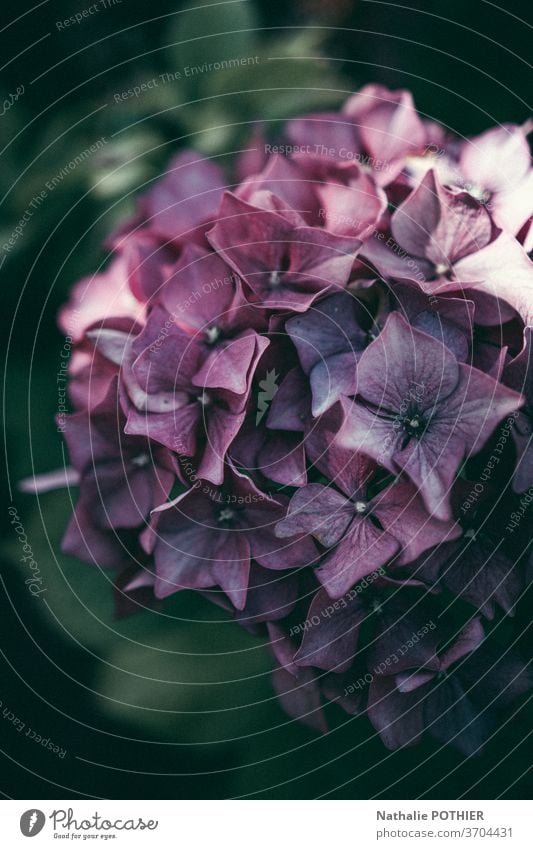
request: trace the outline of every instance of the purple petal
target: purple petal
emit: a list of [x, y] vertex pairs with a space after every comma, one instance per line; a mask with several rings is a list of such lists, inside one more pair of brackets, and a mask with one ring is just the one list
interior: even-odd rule
[[336, 599], [342, 596], [359, 581], [392, 558], [399, 550], [399, 544], [391, 535], [375, 526], [370, 519], [355, 518], [350, 526], [347, 534], [335, 548], [325, 556], [320, 567], [316, 571], [316, 575], [331, 597]]
[[310, 533], [325, 546], [330, 547], [338, 542], [346, 530], [354, 515], [353, 505], [342, 495], [330, 487], [326, 487], [319, 484], [310, 484], [304, 487], [299, 488], [290, 501], [287, 516], [276, 524], [276, 536], [280, 538], [287, 538], [299, 533]]
[[[325, 590], [320, 590], [313, 599], [306, 618], [307, 625], [301, 645], [295, 656], [295, 661], [298, 666], [312, 666], [339, 673], [347, 670], [353, 662], [359, 634], [359, 626], [367, 613], [356, 596], [354, 600], [346, 601], [342, 605], [338, 602], [332, 603]], [[318, 618], [318, 624], [314, 624]]]
[[370, 686], [368, 705], [368, 718], [379, 733], [383, 742], [388, 749], [395, 749], [414, 744], [420, 741], [424, 728], [424, 694], [417, 689], [414, 693], [404, 694], [397, 689], [393, 677], [375, 676]]

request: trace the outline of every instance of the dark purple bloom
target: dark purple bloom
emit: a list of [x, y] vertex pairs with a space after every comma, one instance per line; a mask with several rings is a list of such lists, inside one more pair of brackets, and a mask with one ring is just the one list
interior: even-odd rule
[[479, 620], [474, 619], [458, 634], [455, 642], [439, 656], [437, 669], [411, 669], [396, 675], [375, 676], [370, 686], [368, 709], [368, 716], [387, 747], [393, 749], [418, 742], [425, 730], [441, 743], [451, 744], [467, 755], [478, 753], [496, 725], [498, 713], [531, 687], [531, 675], [524, 665], [507, 651], [502, 654], [484, 643], [484, 632]]
[[501, 419], [522, 405], [522, 397], [477, 370], [458, 362], [452, 351], [437, 340], [412, 327], [397, 313], [392, 313], [379, 337], [365, 350], [357, 366], [357, 394], [355, 400], [347, 405], [347, 417], [340, 439], [342, 444], [367, 454], [392, 472], [404, 471], [419, 489], [428, 510], [438, 518], [445, 520], [450, 517], [449, 492], [461, 462], [480, 449]]
[[441, 341], [453, 352], [459, 361], [468, 361], [471, 348], [474, 326], [474, 302], [460, 297], [449, 297], [429, 298], [418, 285], [403, 283], [390, 284], [390, 291], [392, 302], [410, 323], [414, 327]]
[[408, 483], [394, 482], [376, 495], [371, 495], [372, 479], [376, 468], [374, 463], [362, 455], [351, 456], [344, 451], [338, 461], [337, 473], [332, 478], [338, 489], [317, 484], [310, 484], [297, 490], [290, 503], [287, 517], [277, 524], [276, 534], [282, 538], [298, 533], [310, 533], [328, 550], [315, 573], [332, 598], [339, 598], [359, 580], [390, 560], [402, 549], [407, 560], [412, 559], [425, 549], [460, 532], [449, 522], [442, 522], [428, 515], [414, 487]]
[[63, 540], [63, 550], [86, 560], [108, 566], [120, 565], [126, 555], [120, 552], [121, 544], [117, 531], [142, 528], [149, 516], [151, 510], [167, 498], [175, 478], [175, 465], [169, 452], [160, 446], [151, 445], [145, 438], [124, 435], [124, 416], [120, 408], [115, 378], [104, 401], [91, 411], [81, 411], [65, 418], [65, 435], [72, 464], [79, 476], [80, 496], [76, 509]]
[[155, 236], [165, 242], [180, 242], [197, 240], [214, 218], [226, 184], [223, 173], [217, 165], [193, 151], [182, 151], [171, 161], [163, 177], [139, 200], [138, 220]]
[[323, 711], [323, 706], [319, 681], [317, 681], [312, 670], [306, 669], [300, 669], [296, 675], [292, 675], [287, 669], [281, 667], [274, 670], [272, 677], [272, 682], [280, 703], [288, 715], [294, 719], [298, 720], [316, 731], [324, 733], [327, 731], [327, 725]]
[[313, 400], [312, 413], [316, 418], [327, 410], [343, 395], [354, 394], [356, 384], [355, 371], [357, 361], [368, 340], [368, 332], [364, 328], [370, 325], [369, 317], [361, 303], [348, 293], [344, 292], [330, 296], [310, 307], [306, 313], [291, 318], [286, 324], [286, 328], [297, 350], [302, 368], [309, 378]]
[[502, 544], [502, 538], [492, 531], [493, 519], [489, 517], [480, 529], [468, 529], [461, 539], [439, 545], [434, 549], [425, 553], [405, 569], [408, 573], [423, 581], [432, 589], [444, 589], [469, 603], [488, 619], [493, 619], [497, 605], [507, 614], [512, 614], [523, 586], [523, 582], [517, 564]]
[[244, 608], [237, 611], [236, 619], [246, 627], [252, 628], [259, 623], [272, 622], [284, 619], [289, 615], [297, 603], [299, 588], [298, 573], [291, 571], [276, 571], [264, 568], [257, 563], [252, 562], [249, 575], [248, 591]]
[[[206, 477], [214, 483], [222, 483], [224, 459], [227, 449], [244, 421], [246, 402], [255, 366], [268, 342], [253, 331], [243, 339], [244, 349], [240, 346], [241, 358], [236, 364], [232, 358], [231, 346], [223, 348], [218, 358], [211, 362], [211, 370], [205, 370], [206, 359], [210, 354], [195, 336], [191, 336], [176, 325], [174, 319], [162, 308], [153, 308], [144, 330], [136, 337], [112, 331], [100, 331], [97, 338], [98, 349], [111, 360], [120, 364], [122, 378], [126, 391], [125, 404], [127, 412], [126, 433], [145, 436], [166, 446], [177, 453], [191, 457], [200, 452], [197, 477]], [[229, 383], [234, 391], [225, 388]]]
[[304, 534], [295, 534], [284, 544], [274, 536], [274, 527], [284, 513], [287, 499], [283, 496], [271, 496], [260, 491], [248, 477], [227, 469], [223, 488], [218, 489], [205, 481], [199, 481], [197, 486], [158, 508], [155, 526], [145, 539], [148, 550], [153, 552], [156, 574], [155, 595], [162, 598], [184, 588], [203, 589], [219, 585], [239, 611], [246, 605], [251, 559], [268, 569], [281, 570], [306, 567], [315, 560], [316, 552], [313, 542]]
[[256, 300], [266, 309], [282, 309], [303, 312], [321, 294], [332, 288], [344, 287], [348, 280], [355, 256], [361, 243], [357, 239], [338, 236], [317, 228], [293, 225], [278, 213], [252, 206], [229, 193], [225, 193], [217, 224], [209, 233], [209, 241], [214, 248], [246, 283]]
[[303, 634], [300, 646], [294, 655], [294, 664], [298, 667], [315, 667], [323, 670], [341, 673], [350, 668], [354, 661], [359, 635], [360, 625], [368, 615], [368, 610], [357, 595], [342, 597], [342, 604], [333, 604], [325, 589], [321, 589], [314, 596], [302, 626]]
[[[59, 319], [69, 349], [68, 397], [76, 412], [68, 417], [62, 401], [57, 421], [65, 431], [72, 467], [22, 483], [27, 492], [79, 484], [80, 496], [63, 542], [64, 551], [111, 569], [119, 615], [146, 605], [165, 609], [165, 597], [185, 587], [209, 599], [255, 636], [266, 638], [277, 663], [273, 683], [287, 714], [325, 732], [324, 703], [329, 700], [353, 715], [365, 713], [390, 749], [417, 741], [424, 732], [467, 753], [479, 751], [502, 709], [531, 685], [531, 675], [506, 649], [520, 625], [520, 596], [533, 574], [529, 514], [533, 496], [532, 409], [533, 267], [528, 253], [533, 245], [532, 167], [526, 138], [532, 127], [505, 125], [465, 141], [417, 115], [410, 93], [370, 84], [350, 98], [341, 111], [304, 116], [291, 122], [284, 137], [299, 147], [271, 155], [259, 125], [247, 150], [225, 162], [225, 170], [194, 152], [182, 151], [138, 203], [137, 214], [110, 237], [111, 261], [107, 269], [77, 284]], [[494, 619], [490, 636], [482, 624]]]
[[533, 266], [524, 249], [513, 236], [497, 230], [486, 207], [465, 191], [453, 191], [441, 185], [435, 173], [430, 170], [418, 186], [393, 214], [391, 222], [392, 236], [385, 240], [369, 239], [360, 252], [376, 266], [386, 279], [417, 280], [433, 291], [452, 291], [459, 288], [485, 293], [510, 305], [527, 325], [533, 321]]
[[299, 366], [289, 370], [282, 380], [269, 408], [267, 419], [267, 426], [274, 430], [301, 432], [305, 431], [311, 419], [311, 393], [308, 379]]
[[303, 441], [300, 434], [281, 430], [273, 430], [261, 424], [255, 424], [255, 415], [245, 422], [229, 450], [232, 460], [253, 477], [259, 474], [268, 479], [287, 486], [301, 486], [307, 482], [306, 461]]

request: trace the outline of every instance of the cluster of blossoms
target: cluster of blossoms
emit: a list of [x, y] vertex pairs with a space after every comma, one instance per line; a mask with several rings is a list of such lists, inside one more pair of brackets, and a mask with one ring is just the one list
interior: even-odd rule
[[390, 749], [414, 743], [425, 733], [468, 754], [479, 750], [511, 703], [531, 686], [531, 676], [514, 643], [499, 635], [531, 577], [528, 506], [510, 532], [506, 528], [533, 485], [533, 379], [532, 375], [533, 269], [528, 254], [533, 245], [533, 176], [526, 128], [507, 124], [465, 141], [417, 115], [409, 93], [368, 86], [348, 100], [340, 113], [314, 114], [289, 122], [274, 146], [255, 136], [253, 146], [235, 160], [233, 174], [190, 151], [179, 153], [160, 180], [139, 199], [136, 216], [111, 237], [112, 260], [104, 271], [78, 283], [60, 317], [61, 328], [76, 342], [70, 365], [70, 400], [75, 412], [63, 421], [72, 467], [81, 494], [64, 538], [64, 551], [114, 571], [122, 607], [141, 604], [194, 588], [234, 614], [240, 624], [267, 638], [276, 662], [274, 686], [287, 713], [323, 730], [332, 702], [352, 715], [364, 713]]

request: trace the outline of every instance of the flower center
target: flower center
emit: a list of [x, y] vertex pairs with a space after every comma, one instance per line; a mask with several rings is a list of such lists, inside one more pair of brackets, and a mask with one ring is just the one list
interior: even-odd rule
[[426, 425], [423, 417], [416, 413], [407, 416], [403, 420], [403, 428], [409, 437], [421, 438]]
[[235, 515], [234, 511], [229, 508], [225, 508], [220, 511], [218, 518], [218, 522], [224, 524], [229, 524], [233, 519]]
[[437, 277], [448, 277], [451, 273], [452, 270], [450, 265], [446, 263], [438, 263], [435, 267], [435, 273]]
[[138, 467], [142, 467], [146, 466], [149, 462], [150, 458], [147, 453], [142, 453], [132, 459], [132, 464]]
[[211, 403], [211, 399], [209, 395], [204, 391], [198, 396], [197, 397], [198, 402], [203, 406], [207, 406]]
[[221, 329], [217, 326], [214, 326], [206, 328], [205, 333], [206, 339], [208, 345], [214, 345], [219, 339], [221, 335]]
[[268, 284], [271, 289], [278, 289], [282, 284], [282, 274], [290, 269], [290, 257], [288, 252], [286, 251], [282, 257], [277, 270], [272, 270], [269, 275], [268, 280]]
[[359, 500], [355, 502], [354, 507], [356, 513], [362, 515], [366, 513], [368, 509], [368, 506], [366, 502]]
[[478, 184], [469, 183], [465, 185], [465, 188], [468, 193], [482, 204], [485, 204], [489, 202], [491, 198], [491, 192]]

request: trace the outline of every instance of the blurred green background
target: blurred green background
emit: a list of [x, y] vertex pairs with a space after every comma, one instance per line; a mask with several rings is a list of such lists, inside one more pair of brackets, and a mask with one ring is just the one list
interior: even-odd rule
[[[101, 244], [112, 227], [132, 210], [135, 196], [180, 146], [193, 145], [227, 163], [257, 125], [274, 135], [284, 119], [311, 110], [335, 107], [356, 88], [369, 81], [412, 89], [420, 112], [467, 136], [498, 122], [526, 120], [530, 113], [531, 2], [507, 0], [504, 9], [483, 0], [416, 1], [400, 4], [370, 0], [307, 0], [216, 3], [116, 0], [72, 25], [59, 24], [92, 4], [57, 0], [38, 4], [2, 0], [1, 189], [0, 246], [24, 216], [28, 219], [10, 251], [1, 255], [3, 343], [7, 354], [4, 387], [8, 466], [1, 482], [5, 493], [0, 624], [1, 637], [0, 720], [3, 795], [18, 798], [68, 798], [89, 795], [114, 798], [222, 798], [247, 795], [260, 798], [386, 798], [529, 797], [530, 750], [522, 741], [531, 727], [530, 707], [507, 719], [482, 756], [468, 761], [431, 743], [390, 755], [372, 733], [368, 722], [330, 711], [331, 733], [323, 738], [289, 720], [277, 705], [269, 682], [270, 660], [261, 642], [227, 620], [218, 609], [188, 592], [167, 600], [160, 610], [115, 620], [109, 576], [59, 554], [59, 542], [71, 508], [68, 493], [53, 493], [36, 498], [16, 492], [18, 479], [62, 465], [64, 448], [54, 423], [62, 339], [54, 319], [73, 282], [97, 268], [106, 256]], [[6, 506], [16, 507], [48, 591], [33, 599], [24, 584], [20, 550]], [[184, 68], [238, 56], [260, 56], [257, 65], [185, 77]], [[67, 752], [62, 759], [30, 739], [8, 718], [11, 714]], [[68, 163], [104, 136], [106, 143], [71, 172]], [[138, 96], [121, 99], [123, 92], [155, 78], [159, 83]], [[518, 609], [518, 624], [527, 629], [531, 614], [527, 598]], [[63, 174], [37, 207], [35, 202], [53, 177]]]

